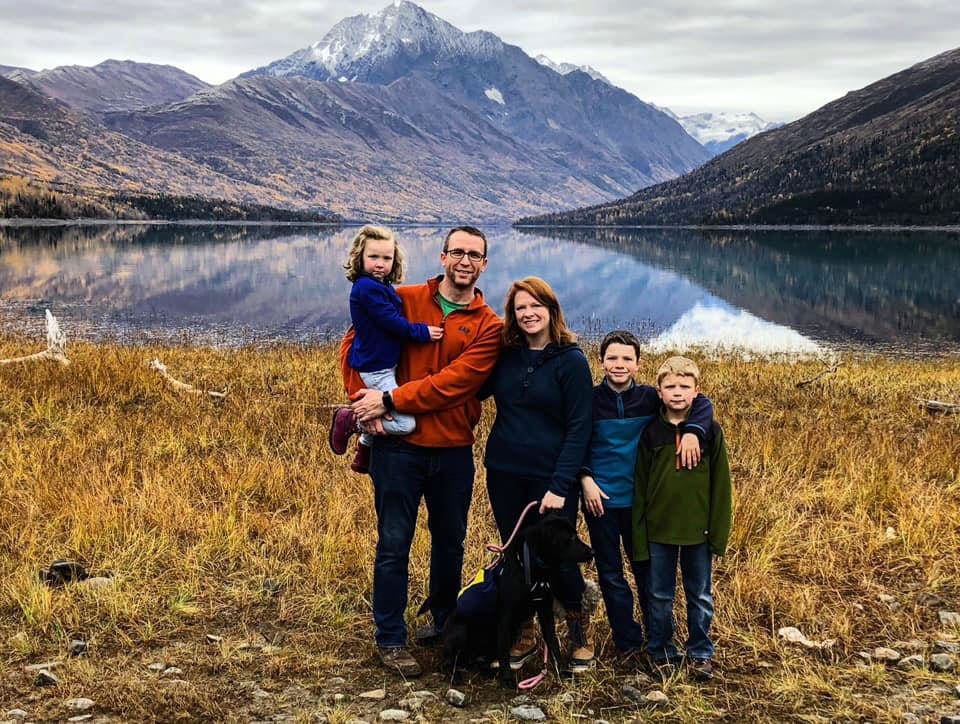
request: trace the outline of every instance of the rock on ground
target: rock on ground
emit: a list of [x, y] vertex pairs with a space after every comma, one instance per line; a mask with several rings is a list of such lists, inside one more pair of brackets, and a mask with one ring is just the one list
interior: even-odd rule
[[546, 720], [546, 715], [539, 707], [528, 704], [524, 704], [510, 709], [510, 713], [514, 716], [522, 720], [531, 721], [542, 721]]

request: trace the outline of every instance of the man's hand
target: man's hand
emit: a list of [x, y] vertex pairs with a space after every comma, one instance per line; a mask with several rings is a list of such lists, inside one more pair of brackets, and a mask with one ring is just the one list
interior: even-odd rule
[[693, 433], [688, 432], [683, 434], [677, 455], [679, 456], [681, 466], [688, 469], [693, 469], [698, 465], [701, 459], [701, 450], [698, 437]]
[[444, 330], [443, 327], [431, 325], [428, 325], [428, 328], [431, 341], [437, 341], [441, 340], [444, 334]]
[[549, 491], [543, 496], [539, 509], [541, 515], [550, 510], [562, 510], [565, 502], [565, 497], [559, 496]]
[[383, 426], [383, 419], [389, 419], [389, 415], [384, 417], [375, 419], [370, 422], [364, 423], [359, 423], [360, 428], [366, 433], [374, 435], [385, 435], [387, 434]]
[[383, 404], [383, 392], [378, 390], [367, 388], [363, 388], [352, 397], [353, 401], [351, 407], [357, 418], [360, 423], [368, 423], [384, 415], [387, 411]]
[[609, 496], [599, 487], [592, 476], [586, 475], [581, 478], [581, 483], [585, 505], [588, 511], [596, 517], [601, 517], [604, 512], [602, 500], [609, 500]]

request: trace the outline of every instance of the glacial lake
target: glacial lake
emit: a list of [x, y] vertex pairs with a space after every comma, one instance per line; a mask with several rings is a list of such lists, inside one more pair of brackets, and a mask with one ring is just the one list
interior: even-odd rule
[[[759, 353], [794, 352], [815, 354], [851, 350], [918, 356], [960, 351], [960, 235], [954, 233], [604, 229], [532, 230], [490, 227], [490, 263], [479, 284], [498, 313], [511, 280], [532, 274], [546, 278], [558, 293], [570, 326], [590, 339], [616, 326], [631, 329], [656, 349], [688, 346], [739, 347]], [[71, 339], [234, 345], [286, 341], [312, 343], [338, 337], [348, 325], [348, 286], [342, 267], [355, 227], [93, 225], [57, 227], [0, 227], [0, 328], [43, 338], [45, 308], [52, 310]], [[397, 230], [409, 258], [407, 281], [417, 282], [437, 273], [444, 228], [402, 227]]]

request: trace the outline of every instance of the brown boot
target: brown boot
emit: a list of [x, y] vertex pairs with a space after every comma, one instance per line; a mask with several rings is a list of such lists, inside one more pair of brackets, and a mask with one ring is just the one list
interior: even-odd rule
[[382, 664], [386, 668], [394, 671], [404, 677], [413, 678], [421, 675], [422, 671], [420, 664], [410, 653], [406, 647], [378, 647], [378, 654]]
[[567, 670], [571, 673], [582, 673], [595, 666], [593, 635], [590, 615], [583, 611], [568, 611], [566, 615], [567, 635], [567, 647], [568, 657]]
[[529, 660], [537, 654], [538, 646], [538, 638], [535, 624], [532, 618], [523, 623], [519, 635], [510, 650], [510, 654], [509, 663], [511, 670], [519, 670]]

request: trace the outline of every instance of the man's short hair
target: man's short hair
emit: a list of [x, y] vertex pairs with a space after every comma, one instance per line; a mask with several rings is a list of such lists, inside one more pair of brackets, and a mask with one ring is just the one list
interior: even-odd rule
[[487, 256], [487, 250], [488, 242], [483, 232], [479, 229], [475, 227], [467, 225], [463, 225], [450, 229], [446, 235], [444, 240], [442, 250], [445, 254], [448, 250], [448, 243], [453, 234], [457, 232], [464, 232], [469, 235], [481, 238], [483, 241], [483, 252], [484, 256]]
[[692, 360], [688, 358], [680, 356], [674, 356], [667, 359], [659, 368], [657, 374], [657, 384], [659, 386], [665, 376], [670, 375], [686, 376], [694, 378], [695, 383], [699, 384], [700, 376], [700, 371], [696, 363]]
[[640, 342], [634, 334], [626, 330], [613, 330], [604, 336], [600, 345], [600, 357], [603, 358], [608, 347], [612, 344], [620, 344], [633, 347], [638, 361], [640, 358]]

